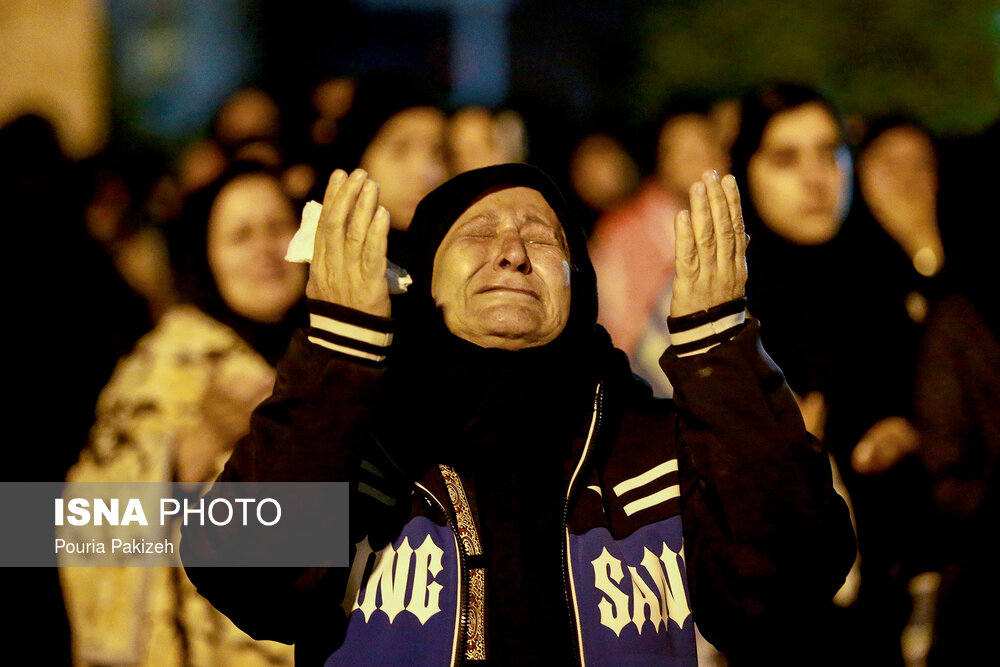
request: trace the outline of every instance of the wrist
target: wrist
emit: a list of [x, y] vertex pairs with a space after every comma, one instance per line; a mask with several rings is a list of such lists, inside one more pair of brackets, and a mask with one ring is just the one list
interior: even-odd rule
[[680, 357], [703, 353], [723, 342], [731, 339], [744, 324], [746, 317], [746, 297], [741, 297], [711, 308], [677, 317], [671, 316], [667, 320], [670, 343], [676, 354]]
[[375, 315], [344, 306], [323, 301], [307, 299], [307, 304], [310, 315], [310, 326], [307, 331], [308, 340], [314, 344], [344, 355], [377, 363], [384, 362], [392, 342], [394, 326], [391, 318]]

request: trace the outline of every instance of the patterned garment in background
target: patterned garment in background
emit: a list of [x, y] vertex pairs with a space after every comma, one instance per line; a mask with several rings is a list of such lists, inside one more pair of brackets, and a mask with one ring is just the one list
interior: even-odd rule
[[[231, 330], [190, 305], [173, 308], [118, 366], [99, 398], [95, 423], [87, 446], [66, 478], [72, 482], [136, 482], [161, 483], [165, 494], [176, 477], [176, 447], [182, 434], [200, 421], [200, 404], [214, 372], [224, 364], [268, 367], [264, 359]], [[164, 568], [142, 567], [62, 568], [60, 574], [73, 636], [74, 665], [81, 666], [123, 664], [151, 667], [244, 667], [272, 667], [292, 664], [292, 648], [279, 643], [253, 641], [199, 595], [177, 562], [178, 567]], [[223, 452], [215, 463], [212, 477], [220, 472], [229, 452]], [[98, 536], [78, 533], [77, 540]], [[89, 526], [83, 530], [99, 531], [101, 527]], [[177, 525], [164, 530], [180, 530]]]

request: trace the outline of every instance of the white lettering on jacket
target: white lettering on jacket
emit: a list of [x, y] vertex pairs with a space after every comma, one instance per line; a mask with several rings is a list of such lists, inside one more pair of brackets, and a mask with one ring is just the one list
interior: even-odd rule
[[[404, 538], [398, 549], [391, 544], [376, 552], [372, 551], [367, 538], [356, 544], [357, 550], [352, 566], [342, 606], [347, 614], [357, 609], [363, 613], [366, 623], [376, 610], [383, 612], [391, 624], [399, 613], [405, 610], [414, 615], [423, 625], [435, 614], [441, 611], [439, 604], [440, 592], [443, 586], [433, 579], [443, 570], [442, 560], [443, 550], [427, 535], [421, 545], [415, 550], [409, 545], [408, 536]], [[412, 580], [410, 576], [411, 564], [413, 569]]]
[[652, 587], [641, 574], [638, 567], [627, 565], [631, 581], [631, 592], [623, 590], [616, 584], [621, 584], [624, 574], [622, 562], [610, 554], [606, 548], [592, 563], [595, 574], [595, 586], [604, 595], [598, 604], [601, 623], [615, 632], [618, 637], [626, 625], [632, 622], [640, 635], [647, 619], [652, 623], [654, 631], [658, 633], [661, 623], [666, 631], [669, 619], [682, 628], [690, 612], [682, 575], [679, 564], [683, 558], [663, 543], [659, 558], [646, 547], [639, 565], [652, 581]]

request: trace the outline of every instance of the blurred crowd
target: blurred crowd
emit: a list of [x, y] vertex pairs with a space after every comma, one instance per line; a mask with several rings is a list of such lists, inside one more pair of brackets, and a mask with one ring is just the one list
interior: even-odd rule
[[[801, 662], [857, 665], [980, 664], [992, 653], [1000, 555], [995, 545], [1000, 439], [1000, 302], [994, 293], [999, 222], [993, 203], [997, 124], [978, 136], [939, 138], [908, 114], [877, 118], [843, 115], [820, 91], [794, 83], [766, 83], [738, 96], [676, 95], [644, 133], [610, 125], [585, 132], [561, 165], [547, 165], [587, 227], [599, 286], [600, 321], [659, 396], [673, 392], [656, 361], [665, 346], [673, 270], [673, 217], [688, 205], [688, 188], [707, 168], [737, 176], [749, 236], [748, 311], [761, 320], [763, 345], [785, 373], [809, 430], [826, 445], [859, 536], [857, 565], [823, 619], [830, 641]], [[3, 200], [21, 262], [10, 279], [18, 344], [13, 351], [15, 410], [30, 427], [14, 449], [7, 481], [133, 481], [202, 484], [213, 479], [274, 381], [274, 366], [304, 315], [305, 267], [283, 261], [305, 201], [321, 200], [331, 170], [364, 168], [380, 186], [381, 201], [391, 216], [389, 259], [405, 268], [400, 241], [421, 198], [455, 173], [493, 164], [532, 161], [532, 149], [546, 142], [546, 129], [528, 127], [516, 109], [446, 106], [444, 92], [410, 74], [381, 72], [324, 80], [302, 96], [310, 114], [291, 119], [265, 89], [238, 89], [219, 109], [204, 136], [176, 155], [114, 147], [79, 164], [65, 158], [49, 120], [28, 114], [0, 128]], [[44, 626], [46, 639], [30, 647], [38, 665], [291, 665], [288, 647], [251, 640], [197, 595], [180, 568], [122, 568], [17, 574], [32, 627]]]

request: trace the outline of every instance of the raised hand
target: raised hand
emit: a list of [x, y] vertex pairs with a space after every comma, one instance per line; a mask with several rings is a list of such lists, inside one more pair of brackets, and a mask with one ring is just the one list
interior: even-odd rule
[[671, 316], [678, 317], [706, 310], [744, 296], [747, 271], [745, 255], [748, 240], [745, 231], [738, 189], [733, 175], [727, 175], [720, 180], [718, 174], [713, 170], [703, 173], [701, 181], [692, 184], [689, 192], [691, 208], [678, 213], [675, 219], [676, 251], [675, 274], [671, 304]]
[[851, 464], [855, 471], [867, 475], [882, 473], [891, 468], [906, 456], [916, 451], [919, 444], [919, 434], [909, 421], [899, 415], [881, 419], [869, 428], [852, 451]]
[[339, 168], [331, 176], [325, 193], [322, 210], [317, 227], [314, 251], [306, 291], [307, 297], [348, 307], [371, 314], [386, 317], [390, 316], [390, 298], [385, 276], [389, 215], [385, 208], [379, 205], [379, 187], [363, 170], [357, 169], [349, 176]]
[[271, 394], [275, 379], [275, 371], [255, 356], [245, 353], [232, 353], [220, 360], [213, 361], [210, 379], [200, 404], [201, 420], [181, 434], [176, 449], [176, 475], [180, 482], [204, 482], [218, 474], [220, 464], [218, 457], [229, 453], [239, 438], [249, 431], [251, 413], [256, 406]]

